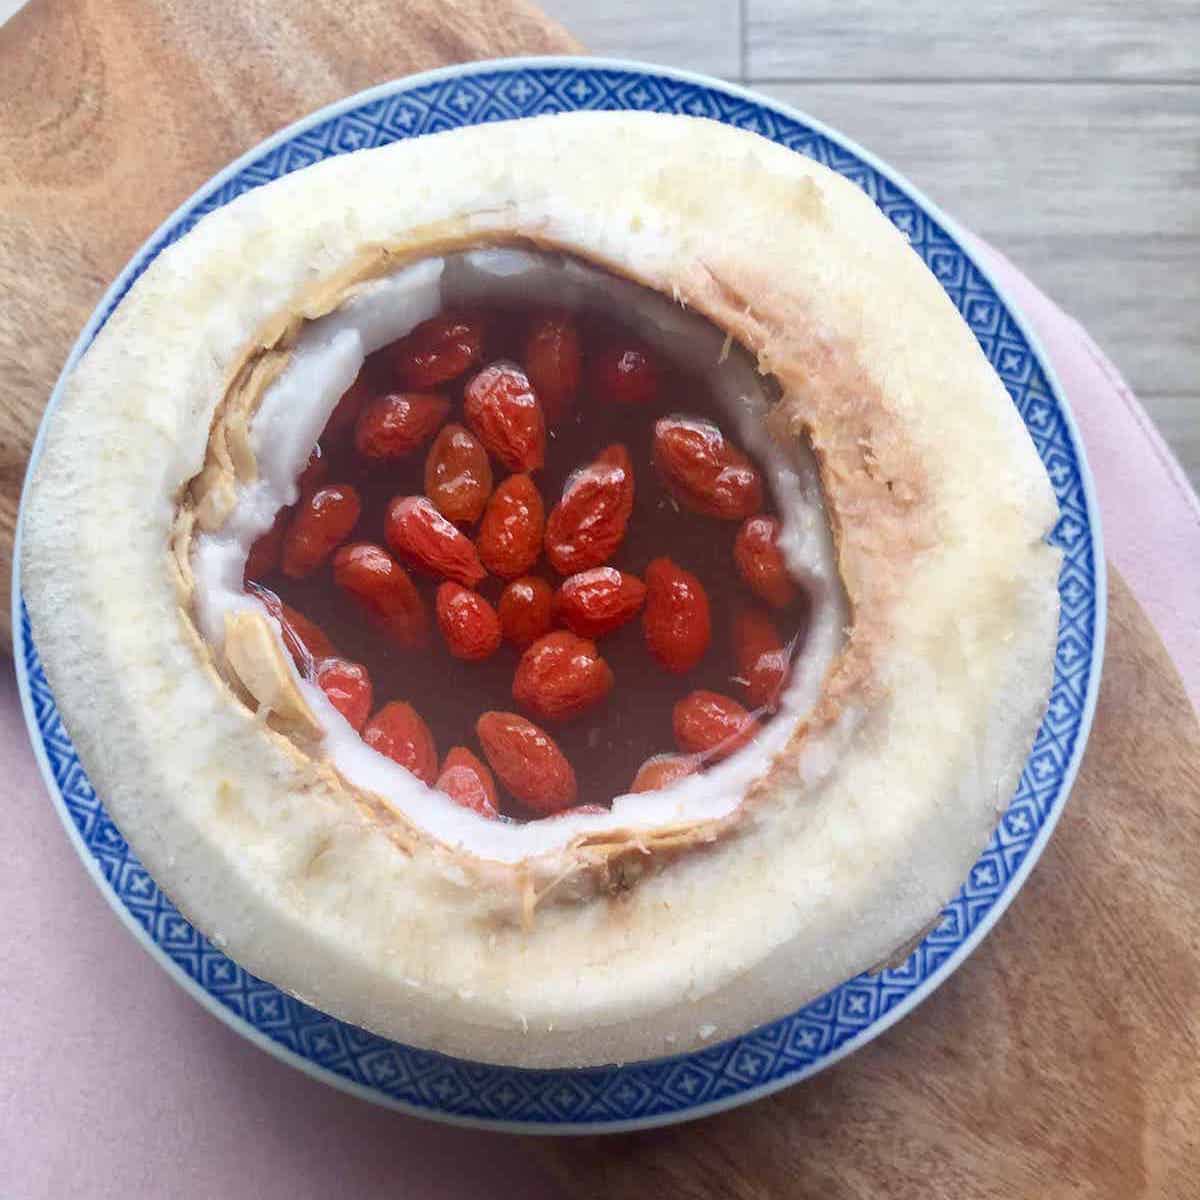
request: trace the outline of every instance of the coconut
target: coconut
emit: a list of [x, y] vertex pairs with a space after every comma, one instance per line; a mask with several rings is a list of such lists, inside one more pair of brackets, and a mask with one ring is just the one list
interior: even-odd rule
[[[22, 576], [35, 636], [61, 711], [91, 778], [135, 851], [189, 919], [247, 968], [330, 1013], [402, 1041], [473, 1059], [526, 1066], [570, 1066], [645, 1059], [747, 1031], [888, 957], [928, 925], [962, 880], [1011, 794], [1047, 700], [1056, 638], [1058, 553], [1043, 540], [1057, 516], [1050, 485], [1002, 384], [940, 286], [883, 215], [847, 180], [755, 136], [691, 118], [617, 113], [556, 116], [451, 132], [328, 160], [237, 198], [156, 257], [75, 369], [49, 422], [25, 507]], [[274, 619], [240, 583], [249, 545], [297, 495], [297, 478], [332, 409], [368, 355], [449, 304], [516, 296], [625, 314], [661, 352], [706, 369], [742, 440], [766, 465], [780, 506], [787, 563], [813, 597], [813, 626], [779, 713], [754, 743], [711, 770], [656, 792], [615, 798], [610, 811], [504, 825], [457, 806], [363, 744], [319, 690], [295, 672]]]

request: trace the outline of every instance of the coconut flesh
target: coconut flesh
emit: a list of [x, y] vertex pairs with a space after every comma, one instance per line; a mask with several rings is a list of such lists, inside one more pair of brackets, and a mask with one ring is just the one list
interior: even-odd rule
[[[196, 537], [192, 557], [195, 620], [218, 663], [223, 661], [227, 621], [243, 612], [264, 615], [282, 650], [280, 625], [241, 584], [249, 548], [271, 525], [279, 509], [297, 501], [299, 477], [331, 413], [368, 356], [442, 310], [473, 304], [519, 300], [619, 316], [634, 323], [642, 340], [678, 364], [704, 369], [740, 443], [763, 464], [783, 522], [780, 545], [790, 570], [811, 597], [811, 621], [777, 712], [751, 744], [722, 762], [659, 791], [614, 797], [610, 812], [572, 814], [521, 824], [489, 820], [455, 803], [364, 743], [317, 686], [301, 677], [286, 654], [280, 655], [319, 727], [319, 750], [347, 781], [444, 844], [482, 858], [509, 863], [566, 847], [580, 835], [614, 830], [635, 831], [722, 818], [732, 813], [816, 702], [827, 671], [841, 645], [847, 615], [815, 459], [806, 445], [791, 439], [786, 448], [769, 434], [765, 421], [773, 389], [747, 353], [710, 322], [656, 292], [562, 254], [494, 246], [426, 258], [357, 287], [342, 306], [302, 328], [285, 371], [265, 390], [250, 426], [249, 442], [257, 463], [257, 478], [237, 486], [235, 505], [222, 527]], [[808, 771], [821, 774], [821, 755], [810, 755]]]

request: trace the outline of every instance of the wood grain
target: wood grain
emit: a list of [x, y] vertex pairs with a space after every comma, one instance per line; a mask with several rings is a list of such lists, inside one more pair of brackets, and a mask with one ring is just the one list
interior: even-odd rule
[[[436, 0], [398, 5], [387, 0], [308, 0], [300, 6], [257, 0], [34, 0], [0, 28], [0, 280], [0, 594], [8, 596], [12, 537], [24, 466], [39, 417], [71, 345], [102, 293], [137, 247], [165, 217], [209, 176], [270, 133], [326, 103], [385, 80], [445, 63], [499, 55], [577, 52], [578, 42], [524, 0]], [[8, 604], [0, 605], [0, 646], [11, 645]]]
[[[971, 961], [914, 1014], [863, 1051], [813, 1081], [738, 1112], [677, 1129], [613, 1139], [529, 1143], [573, 1197], [862, 1197], [1185, 1197], [1198, 1195], [1200, 1000], [1200, 873], [1194, 863], [1200, 828], [1200, 731], [1162, 646], [1121, 581], [1113, 577], [1105, 677], [1094, 735], [1076, 791], [1055, 838], [1011, 911]], [[427, 0], [400, 8], [382, 0], [362, 0], [350, 10], [335, 0], [288, 6], [276, 0], [34, 0], [0, 31], [0, 286], [0, 544], [11, 532], [14, 493], [38, 414], [70, 344], [108, 281], [161, 218], [213, 171], [272, 130], [336, 96], [421, 67], [488, 54], [572, 51], [573, 39], [521, 1]], [[1137, 6], [1102, 5], [1124, 31], [1105, 64], [1116, 70], [1144, 70], [1160, 35], [1139, 22]], [[1178, 222], [1155, 182], [1136, 182], [1153, 215]], [[1180, 404], [1195, 403], [1194, 377], [1156, 389]], [[1182, 52], [1166, 43], [1154, 70], [1178, 72]], [[809, 30], [819, 29], [834, 7], [823, 0], [808, 7]], [[695, 24], [724, 19], [721, 0], [705, 0]], [[780, 12], [774, 0], [751, 0], [751, 16]], [[970, 20], [939, 5], [931, 21]], [[821, 51], [828, 75], [851, 68]], [[1061, 13], [1049, 13], [1050, 33], [1071, 27]], [[704, 40], [681, 19], [677, 36]], [[1036, 112], [1019, 117], [1032, 137]], [[888, 108], [887, 94], [876, 91], [877, 112]]]
[[540, 1141], [533, 1149], [576, 1200], [631, 1200], [648, 1195], [695, 1200], [762, 1200], [767, 1197], [1016, 1200], [1088, 1197], [1097, 1200], [1195, 1198], [1200, 1189], [1200, 866], [1200, 728], [1166, 652], [1123, 581], [1111, 573], [1108, 648], [1095, 728], [1073, 796], [1045, 853], [1009, 911], [975, 954], [920, 1008], [863, 1050], [814, 1079], [744, 1109], [672, 1129], [606, 1138]]
[[748, 0], [746, 33], [748, 72], [750, 78], [901, 79], [1061, 79], [1066, 78], [1200, 80], [1200, 7], [1192, 0], [1077, 0], [1047, 4], [1039, 0], [1010, 0], [959, 4], [936, 0], [856, 0], [807, 0], [801, 7], [792, 0]]

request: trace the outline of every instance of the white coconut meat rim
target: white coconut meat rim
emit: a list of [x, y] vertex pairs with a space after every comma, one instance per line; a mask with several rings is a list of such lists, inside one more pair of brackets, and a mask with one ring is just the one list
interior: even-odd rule
[[[450, 846], [505, 863], [568, 846], [580, 833], [600, 834], [609, 829], [644, 830], [729, 816], [814, 704], [843, 634], [846, 613], [813, 455], [801, 440], [782, 445], [767, 432], [768, 388], [748, 356], [710, 323], [668, 299], [567, 256], [525, 249], [491, 247], [423, 260], [360, 286], [336, 311], [304, 326], [283, 373], [265, 391], [250, 424], [249, 439], [257, 464], [257, 479], [238, 486], [235, 505], [220, 530], [197, 537], [193, 553], [195, 615], [200, 632], [220, 656], [228, 613], [264, 606], [241, 585], [249, 547], [298, 496], [297, 480], [334, 406], [355, 378], [366, 356], [397, 340], [435, 313], [468, 305], [518, 301], [617, 316], [633, 326], [642, 339], [677, 364], [704, 371], [740, 442], [764, 464], [782, 519], [780, 544], [790, 569], [811, 598], [812, 616], [779, 709], [749, 746], [719, 764], [660, 791], [614, 798], [610, 813], [570, 814], [524, 823], [496, 822], [463, 808], [363, 742], [317, 686], [289, 669], [323, 730], [320, 748], [349, 783], [382, 800], [389, 808]], [[284, 663], [281, 629], [271, 617]]]
[[[526, 1066], [584, 1065], [674, 1054], [768, 1021], [892, 954], [932, 921], [966, 875], [1012, 793], [1046, 703], [1053, 669], [1059, 553], [1043, 541], [1057, 514], [1050, 485], [1007, 393], [944, 291], [883, 215], [855, 186], [806, 158], [712, 121], [597, 112], [460, 130], [328, 160], [237, 198], [156, 257], [93, 341], [49, 418], [23, 515], [22, 584], [46, 674], [88, 776], [142, 861], [189, 918], [248, 969], [331, 1013], [399, 1040], [469, 1058]], [[846, 628], [812, 709], [731, 815], [702, 821], [673, 842], [652, 829], [630, 837], [613, 865], [593, 836], [481, 873], [448, 840], [398, 837], [407, 819], [358, 803], [337, 771], [272, 728], [234, 694], [197, 629], [191, 550], [221, 523], [180, 527], [191, 485], [203, 471], [227, 483], [231, 464], [207, 459], [221, 399], [251, 359], [273, 375], [320, 319], [353, 306], [323, 302], [330, 285], [378, 258], [363, 280], [393, 278], [485, 244], [560, 251], [686, 306], [744, 345], [780, 389], [768, 420], [774, 435], [813, 446], [846, 602]], [[547, 887], [557, 866], [570, 876], [523, 926], [512, 911], [535, 862]], [[355, 355], [331, 337], [327, 369], [353, 376]], [[313, 429], [293, 426], [297, 454], [324, 421], [313, 411]]]

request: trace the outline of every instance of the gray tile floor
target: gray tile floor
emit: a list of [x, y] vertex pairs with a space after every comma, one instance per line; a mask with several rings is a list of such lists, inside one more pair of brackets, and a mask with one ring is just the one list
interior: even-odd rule
[[[893, 164], [948, 211], [1003, 250], [1065, 308], [1080, 318], [1118, 365], [1163, 431], [1196, 486], [1200, 487], [1200, 0], [978, 0], [968, 5], [916, 0], [544, 0], [541, 4], [596, 53], [665, 63], [742, 81], [828, 122]], [[1, 23], [23, 0], [0, 0]]]
[[595, 53], [657, 61], [741, 81], [833, 125], [894, 165], [949, 212], [1004, 251], [1050, 295], [1084, 323], [1121, 369], [1168, 439], [1196, 486], [1200, 487], [1200, 2], [1196, 0], [977, 0], [969, 5], [939, 0], [633, 0], [539, 0]]

